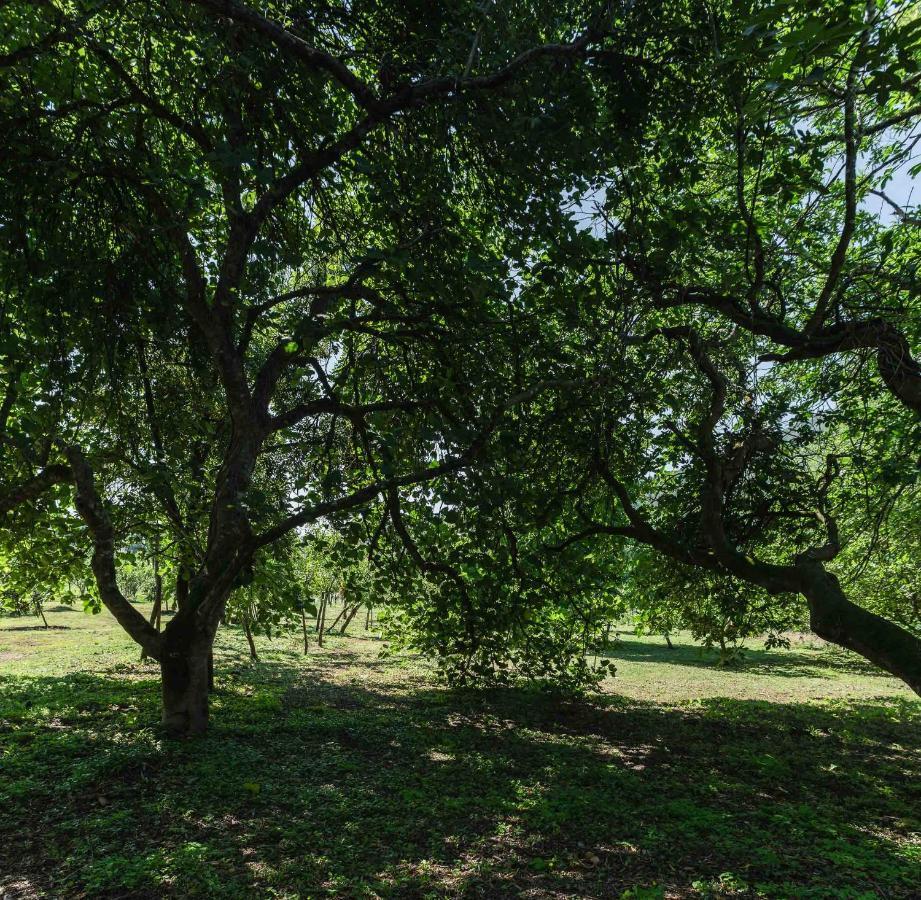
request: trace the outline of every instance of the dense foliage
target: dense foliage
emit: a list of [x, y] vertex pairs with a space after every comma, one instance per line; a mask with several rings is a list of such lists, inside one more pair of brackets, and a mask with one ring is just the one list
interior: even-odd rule
[[[383, 604], [403, 643], [434, 653], [458, 681], [536, 678], [578, 688], [605, 674], [587, 659], [615, 615], [632, 607], [663, 631], [679, 622], [718, 642], [802, 622], [921, 688], [917, 566], [918, 456], [921, 371], [912, 354], [920, 333], [917, 214], [888, 184], [914, 178], [921, 83], [921, 17], [914, 3], [517, 3], [500, 10], [473, 3], [239, 3], [234, 0], [13, 3], [0, 8], [0, 367], [0, 502], [4, 590], [17, 600], [30, 590], [85, 593], [84, 582], [163, 670], [164, 724], [180, 734], [205, 729], [211, 646], [223, 618], [266, 629], [299, 623], [322, 600], [310, 586], [320, 565], [333, 589]], [[155, 591], [172, 597], [178, 611], [161, 633], [126, 598], [126, 564], [138, 555], [156, 563]], [[646, 577], [638, 544], [669, 560], [665, 581], [631, 602]]]

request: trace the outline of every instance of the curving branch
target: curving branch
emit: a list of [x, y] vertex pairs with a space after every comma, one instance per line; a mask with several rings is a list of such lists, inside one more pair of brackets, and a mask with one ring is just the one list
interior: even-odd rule
[[793, 338], [782, 342], [792, 348], [785, 354], [764, 354], [759, 358], [763, 361], [787, 362], [821, 357], [857, 349], [875, 350], [880, 375], [890, 392], [907, 407], [921, 415], [921, 367], [912, 354], [906, 337], [892, 324], [882, 319], [876, 318], [862, 322], [847, 322], [824, 329], [807, 337], [795, 332]]
[[323, 71], [330, 75], [351, 94], [359, 105], [369, 111], [377, 110], [380, 103], [370, 86], [359, 78], [340, 60], [330, 54], [311, 45], [285, 26], [250, 8], [230, 0], [193, 0], [200, 6], [212, 12], [233, 20], [252, 29], [270, 40], [282, 51], [318, 71]]
[[914, 357], [906, 337], [894, 324], [881, 318], [843, 322], [825, 326], [810, 333], [796, 328], [760, 309], [746, 308], [734, 297], [700, 286], [673, 286], [669, 287], [672, 296], [659, 301], [662, 307], [698, 306], [718, 311], [734, 323], [748, 331], [768, 338], [775, 343], [789, 348], [788, 352], [762, 354], [760, 361], [784, 362], [820, 358], [857, 349], [875, 350], [880, 375], [890, 392], [904, 405], [915, 412], [921, 414], [921, 365]]
[[282, 25], [233, 0], [194, 0], [198, 5], [216, 15], [228, 17], [270, 39], [281, 49], [316, 70], [324, 71], [351, 93], [364, 113], [363, 117], [343, 133], [309, 152], [301, 154], [297, 163], [262, 193], [249, 213], [236, 217], [232, 225], [214, 299], [217, 309], [229, 305], [244, 268], [247, 255], [262, 225], [272, 212], [304, 184], [360, 146], [373, 130], [402, 112], [440, 100], [452, 100], [468, 95], [498, 89], [510, 83], [519, 72], [541, 58], [576, 58], [584, 54], [601, 35], [594, 29], [588, 29], [569, 43], [549, 43], [531, 48], [492, 73], [480, 76], [438, 77], [400, 85], [388, 96], [380, 98], [339, 59], [310, 45]]
[[317, 415], [330, 415], [339, 416], [353, 422], [362, 422], [367, 415], [382, 412], [417, 411], [427, 406], [425, 402], [408, 400], [402, 401], [386, 401], [364, 404], [350, 404], [342, 402], [334, 397], [327, 397], [299, 404], [271, 418], [269, 429], [273, 432], [291, 427], [306, 418]]
[[36, 475], [19, 485], [0, 495], [0, 514], [5, 514], [22, 504], [33, 500], [55, 485], [72, 481], [72, 474], [69, 466], [61, 464], [52, 464], [44, 468]]
[[389, 486], [385, 493], [385, 501], [390, 519], [402, 543], [421, 572], [425, 574], [441, 575], [453, 582], [465, 600], [465, 605], [469, 605], [469, 597], [466, 585], [458, 569], [450, 564], [439, 561], [432, 561], [425, 558], [411, 534], [403, 518], [400, 502], [399, 491], [395, 486]]
[[339, 498], [315, 504], [289, 516], [260, 534], [254, 537], [250, 545], [252, 551], [271, 544], [296, 528], [312, 523], [327, 516], [351, 510], [370, 503], [391, 488], [407, 487], [428, 482], [444, 475], [456, 472], [467, 466], [473, 456], [466, 454], [450, 457], [435, 466], [428, 467], [396, 477], [373, 482]]
[[114, 531], [108, 514], [96, 488], [93, 472], [82, 451], [76, 447], [68, 447], [65, 452], [75, 486], [75, 504], [78, 512], [88, 527], [93, 543], [93, 551], [91, 565], [102, 601], [125, 631], [153, 658], [160, 659], [162, 636], [150, 625], [145, 617], [126, 599], [119, 589], [116, 576]]
[[[652, 526], [632, 503], [625, 486], [614, 477], [603, 460], [595, 462], [596, 469], [618, 498], [630, 524], [628, 537], [648, 545], [678, 561], [731, 575], [773, 593], [797, 593], [805, 598], [810, 614], [810, 627], [817, 636], [858, 653], [904, 681], [912, 690], [921, 695], [921, 640], [898, 625], [855, 604], [846, 597], [836, 576], [822, 565], [837, 556], [840, 545], [837, 524], [826, 508], [828, 491], [839, 470], [837, 456], [827, 456], [825, 473], [819, 486], [819, 502], [811, 515], [825, 531], [826, 542], [797, 555], [790, 564], [767, 563], [739, 550], [728, 537], [725, 522], [725, 497], [728, 486], [738, 479], [758, 448], [742, 453], [731, 447], [728, 455], [718, 452], [714, 431], [725, 407], [726, 383], [693, 329], [682, 329], [666, 336], [687, 339], [689, 352], [697, 368], [712, 387], [698, 430], [697, 447], [706, 472], [701, 489], [701, 532], [711, 552], [692, 549]], [[583, 531], [566, 544], [588, 535]]]

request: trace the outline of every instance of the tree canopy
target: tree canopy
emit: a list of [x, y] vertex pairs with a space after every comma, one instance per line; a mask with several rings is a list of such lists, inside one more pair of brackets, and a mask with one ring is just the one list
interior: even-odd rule
[[[233, 0], [12, 3], [3, 5], [0, 44], [0, 372], [0, 570], [11, 592], [92, 582], [91, 592], [162, 668], [165, 727], [180, 734], [206, 728], [210, 646], [232, 595], [294, 611], [304, 544], [385, 597], [406, 643], [436, 654], [458, 680], [538, 677], [580, 686], [598, 677], [585, 652], [625, 604], [660, 623], [731, 609], [739, 628], [772, 629], [808, 617], [816, 634], [862, 654], [921, 692], [917, 509], [921, 399], [918, 213], [890, 187], [915, 177], [921, 108], [921, 17], [915, 4], [599, 3], [244, 3]], [[134, 554], [156, 553], [179, 610], [160, 633], [126, 599], [119, 567]]]

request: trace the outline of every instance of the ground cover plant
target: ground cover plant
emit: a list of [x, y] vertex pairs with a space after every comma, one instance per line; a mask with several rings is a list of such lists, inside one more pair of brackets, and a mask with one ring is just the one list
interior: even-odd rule
[[222, 629], [217, 650], [216, 721], [208, 737], [193, 743], [164, 740], [158, 728], [157, 666], [138, 662], [136, 650], [110, 617], [56, 608], [48, 613], [49, 631], [36, 616], [6, 619], [1, 626], [0, 888], [13, 897], [625, 897], [913, 897], [921, 858], [921, 705], [903, 684], [851, 656], [807, 641], [789, 650], [759, 651], [729, 675], [680, 633], [671, 652], [662, 639], [624, 633], [614, 654], [619, 673], [597, 700], [574, 702], [527, 690], [460, 691], [446, 688], [418, 656], [379, 657], [382, 640], [360, 628], [304, 655], [296, 635], [257, 639], [260, 661], [252, 662], [240, 628]]

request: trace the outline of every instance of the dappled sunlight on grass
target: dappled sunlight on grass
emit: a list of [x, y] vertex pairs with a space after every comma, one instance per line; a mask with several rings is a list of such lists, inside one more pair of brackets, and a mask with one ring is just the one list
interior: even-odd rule
[[[638, 885], [650, 888], [649, 896], [703, 896], [760, 893], [766, 896], [915, 896], [921, 852], [921, 704], [895, 695], [874, 702], [832, 699], [803, 703], [712, 697], [671, 704], [610, 694], [591, 703], [569, 702], [526, 690], [457, 693], [438, 686], [419, 659], [377, 659], [378, 641], [333, 638], [304, 658], [293, 641], [260, 642], [261, 662], [250, 663], [238, 633], [222, 632], [210, 734], [198, 742], [166, 742], [159, 734], [156, 666], [139, 663], [127, 642], [99, 668], [73, 671], [84, 644], [74, 644], [57, 672], [31, 673], [21, 660], [0, 671], [1, 766], [0, 827], [7, 879], [56, 896], [389, 897], [617, 897]], [[664, 677], [682, 666], [647, 664]]]

